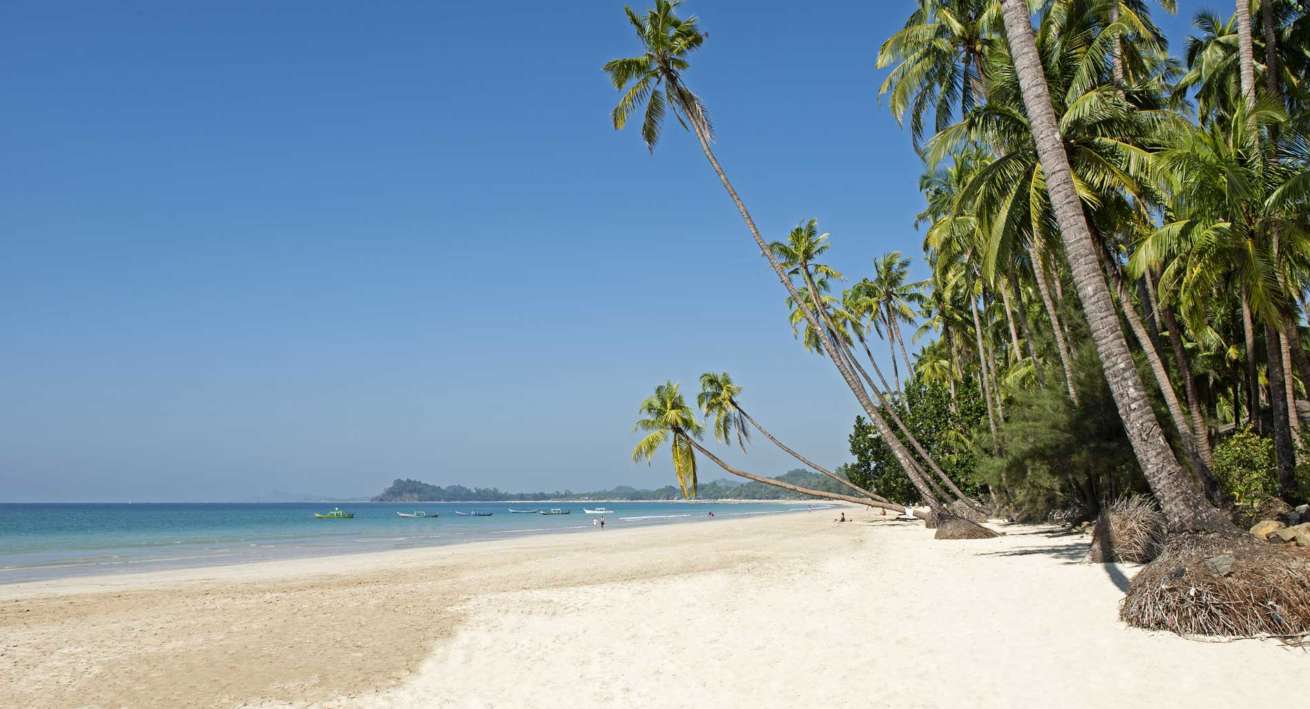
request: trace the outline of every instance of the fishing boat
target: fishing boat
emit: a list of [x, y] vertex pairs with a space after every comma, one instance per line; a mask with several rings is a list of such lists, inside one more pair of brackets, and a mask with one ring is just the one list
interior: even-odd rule
[[464, 512], [456, 511], [455, 514], [459, 516], [465, 516], [488, 517], [493, 515], [493, 512], [487, 511], [482, 511]]
[[543, 510], [539, 511], [539, 514], [544, 515], [567, 515], [571, 513], [571, 510], [556, 508], [552, 508], [548, 510]]
[[528, 510], [509, 508], [508, 509], [509, 512], [515, 514], [527, 514], [538, 513], [542, 510], [536, 509], [532, 509]]
[[614, 511], [603, 507], [594, 509], [584, 508], [584, 513], [592, 515], [596, 515], [613, 514]]
[[354, 515], [353, 513], [344, 511], [339, 508], [333, 508], [332, 510], [326, 513], [315, 513], [315, 518], [320, 519], [353, 519]]
[[[404, 518], [425, 518], [430, 516], [425, 511], [419, 510], [412, 512], [396, 512], [397, 516]], [[434, 513], [431, 517], [437, 517], [438, 515]]]

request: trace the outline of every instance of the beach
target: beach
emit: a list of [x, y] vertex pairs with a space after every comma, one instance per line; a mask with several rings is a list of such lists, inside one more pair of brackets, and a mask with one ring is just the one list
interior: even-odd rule
[[863, 510], [847, 509], [853, 523], [837, 524], [831, 509], [700, 524], [537, 536], [421, 549], [15, 584], [0, 587], [0, 704], [7, 706], [449, 706], [453, 707], [612, 706], [1060, 706], [1257, 705], [1285, 701], [1303, 691], [1310, 653], [1275, 641], [1206, 642], [1128, 628], [1117, 620], [1117, 605], [1134, 566], [1084, 564], [1088, 537], [1047, 527], [997, 526], [1006, 536], [988, 540], [939, 542], [919, 523], [898, 522]]

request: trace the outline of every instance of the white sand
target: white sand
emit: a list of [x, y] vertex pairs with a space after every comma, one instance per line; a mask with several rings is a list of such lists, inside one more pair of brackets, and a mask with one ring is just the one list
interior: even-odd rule
[[[324, 576], [337, 562], [310, 559], [280, 569], [239, 567], [172, 574], [148, 591], [119, 578], [113, 591], [86, 592], [101, 582], [73, 581], [28, 589], [0, 588], [0, 703], [18, 696], [28, 705], [65, 705], [75, 698], [102, 705], [259, 704], [394, 707], [953, 706], [1248, 706], [1296, 704], [1305, 698], [1310, 653], [1269, 641], [1201, 642], [1127, 628], [1116, 619], [1126, 569], [1081, 563], [1088, 539], [1017, 526], [994, 540], [937, 542], [919, 524], [894, 524], [858, 511], [874, 524], [833, 525], [828, 511], [735, 521], [537, 538], [351, 558], [348, 576]], [[134, 618], [162, 619], [173, 631], [200, 633], [207, 648], [235, 639], [221, 665], [210, 670], [186, 641], [169, 648], [157, 635], [104, 638], [100, 626], [128, 628]], [[304, 616], [349, 624], [348, 653], [277, 644]], [[79, 662], [100, 670], [79, 682]]]

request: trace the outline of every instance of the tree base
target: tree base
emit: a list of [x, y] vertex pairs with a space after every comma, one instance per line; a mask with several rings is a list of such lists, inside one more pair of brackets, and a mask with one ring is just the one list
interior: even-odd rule
[[1089, 558], [1094, 563], [1128, 562], [1133, 563], [1147, 563], [1155, 559], [1163, 548], [1166, 535], [1165, 521], [1163, 515], [1153, 507], [1147, 498], [1141, 495], [1118, 499], [1103, 509], [1094, 526]]
[[988, 516], [985, 511], [963, 500], [956, 500], [948, 505], [948, 509], [955, 515], [976, 523], [981, 523], [987, 521]]
[[1281, 636], [1292, 637], [1310, 633], [1310, 552], [1260, 542], [1246, 534], [1215, 534], [1183, 533], [1170, 535], [1157, 559], [1144, 567], [1132, 581], [1119, 613], [1122, 621], [1139, 628], [1171, 631], [1178, 634], [1229, 637]]
[[943, 540], [985, 539], [999, 536], [996, 532], [964, 518], [952, 515], [937, 515], [934, 539]]

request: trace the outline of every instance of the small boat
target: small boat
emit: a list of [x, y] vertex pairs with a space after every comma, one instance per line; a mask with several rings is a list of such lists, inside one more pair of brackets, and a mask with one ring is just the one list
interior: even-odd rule
[[[429, 516], [425, 511], [419, 510], [420, 511], [408, 512], [399, 512], [395, 513], [400, 517], [405, 518], [425, 518]], [[432, 517], [437, 517], [437, 514], [433, 514]]]
[[538, 513], [542, 511], [538, 509], [523, 510], [521, 509], [508, 508], [508, 512], [515, 514], [527, 514]]
[[493, 512], [487, 511], [482, 511], [464, 512], [456, 511], [455, 514], [459, 516], [465, 516], [488, 517], [493, 515]]
[[333, 508], [332, 510], [326, 513], [315, 513], [315, 518], [320, 519], [353, 519], [354, 515], [353, 513], [344, 511], [339, 508]]
[[594, 509], [584, 508], [584, 513], [594, 515], [614, 514], [614, 511], [603, 507]]
[[566, 515], [571, 514], [571, 510], [562, 509], [558, 508], [550, 508], [552, 509], [539, 511], [539, 514], [544, 515]]

